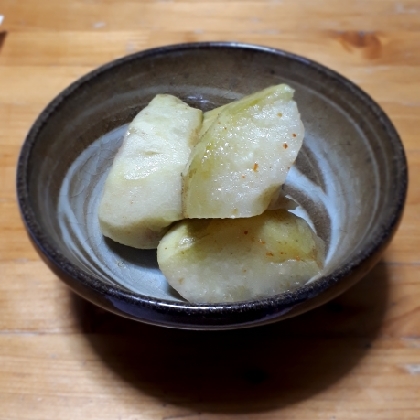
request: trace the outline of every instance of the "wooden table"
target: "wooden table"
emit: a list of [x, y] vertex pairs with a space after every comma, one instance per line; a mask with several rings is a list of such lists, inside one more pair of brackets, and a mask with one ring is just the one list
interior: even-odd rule
[[[420, 145], [419, 134], [420, 100], [420, 1], [356, 0], [155, 1], [83, 0], [60, 1], [36, 0], [0, 0], [0, 13], [3, 17], [0, 60], [0, 419], [102, 419], [144, 420], [206, 419], [420, 419], [420, 215]], [[310, 57], [344, 74], [372, 95], [389, 114], [404, 140], [410, 168], [411, 180], [404, 221], [381, 263], [357, 286], [333, 302], [300, 317], [263, 328], [229, 332], [195, 332], [170, 330], [143, 325], [116, 317], [76, 297], [48, 270], [28, 241], [16, 204], [14, 179], [16, 159], [28, 128], [45, 105], [62, 89], [84, 73], [112, 59], [148, 47], [172, 43], [205, 40], [235, 40], [277, 47]]]

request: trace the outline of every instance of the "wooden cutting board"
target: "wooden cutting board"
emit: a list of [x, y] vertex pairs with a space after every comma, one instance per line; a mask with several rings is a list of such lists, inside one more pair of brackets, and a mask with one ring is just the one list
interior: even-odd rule
[[[324, 0], [166, 1], [71, 0], [53, 2], [46, 0], [1, 0], [0, 15], [5, 16], [0, 30], [0, 89], [0, 420], [49, 419], [199, 420], [216, 419], [322, 419], [327, 420], [362, 419], [420, 419], [420, 191], [417, 180], [420, 176], [420, 1], [361, 0], [357, 1]], [[44, 265], [28, 240], [17, 210], [14, 185], [16, 160], [27, 131], [37, 115], [58, 92], [86, 72], [114, 58], [149, 47], [173, 43], [211, 40], [233, 40], [282, 48], [312, 58], [344, 74], [372, 95], [392, 118], [406, 146], [411, 178], [405, 216], [396, 237], [381, 262], [362, 282], [340, 298], [299, 318], [252, 330], [227, 332], [196, 332], [161, 329], [125, 320], [96, 308], [73, 295]]]

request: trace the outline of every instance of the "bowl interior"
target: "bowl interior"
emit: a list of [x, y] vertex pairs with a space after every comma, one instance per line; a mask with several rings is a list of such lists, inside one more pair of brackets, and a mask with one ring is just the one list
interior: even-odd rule
[[395, 193], [401, 185], [404, 174], [396, 155], [403, 155], [398, 142], [382, 141], [390, 135], [380, 112], [358, 89], [333, 73], [324, 71], [312, 63], [291, 55], [258, 48], [225, 46], [177, 48], [140, 53], [110, 64], [76, 82], [53, 102], [41, 116], [28, 137], [26, 169], [27, 199], [42, 241], [79, 269], [101, 283], [114, 285], [129, 293], [171, 301], [184, 302], [167, 284], [157, 265], [155, 251], [136, 250], [112, 242], [101, 235], [97, 218], [97, 210], [103, 184], [114, 155], [121, 143], [126, 125], [157, 93], [169, 93], [205, 111], [272, 85], [285, 82], [296, 90], [295, 96], [306, 130], [304, 145], [287, 179], [285, 189], [300, 204], [300, 214], [311, 222], [328, 247], [327, 261], [322, 275], [333, 274], [371, 250], [384, 234], [383, 230], [398, 210]]

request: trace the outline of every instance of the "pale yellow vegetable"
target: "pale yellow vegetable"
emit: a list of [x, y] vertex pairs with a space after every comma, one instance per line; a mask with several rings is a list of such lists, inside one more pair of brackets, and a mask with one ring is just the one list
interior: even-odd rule
[[105, 184], [99, 211], [99, 219], [102, 233], [117, 242], [134, 247], [144, 249], [155, 248], [171, 222], [182, 219], [181, 191], [182, 187], [181, 174], [187, 163], [192, 147], [197, 141], [202, 119], [202, 112], [189, 106], [172, 95], [157, 95], [135, 118], [128, 128], [123, 144], [114, 159], [112, 167]]
[[285, 210], [269, 210], [259, 216], [245, 219], [228, 219], [186, 220], [179, 222], [170, 229], [159, 244], [157, 251], [158, 264], [169, 283], [182, 296], [191, 302], [199, 303], [231, 302], [271, 296], [294, 289], [319, 273], [324, 259], [324, 244], [304, 220]]
[[296, 104], [293, 99], [293, 89], [284, 84], [268, 88], [205, 114], [199, 142], [190, 155], [188, 169], [184, 171], [183, 200], [184, 218], [234, 218], [255, 216], [266, 210], [273, 197], [284, 182], [290, 168], [293, 164], [303, 141], [304, 129]]

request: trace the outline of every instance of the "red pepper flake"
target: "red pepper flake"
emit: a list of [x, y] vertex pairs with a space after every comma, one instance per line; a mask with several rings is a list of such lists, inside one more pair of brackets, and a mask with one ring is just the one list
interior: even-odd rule
[[254, 163], [253, 170], [255, 173], [258, 169], [258, 164], [256, 163]]
[[287, 143], [284, 143], [283, 146], [286, 150], [288, 147]]
[[294, 137], [296, 137], [296, 134], [294, 133], [291, 135]]
[[248, 231], [244, 231], [244, 234], [247, 235], [248, 233]]

